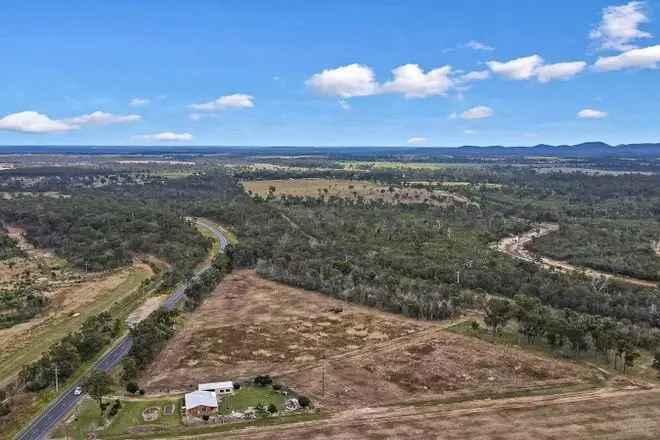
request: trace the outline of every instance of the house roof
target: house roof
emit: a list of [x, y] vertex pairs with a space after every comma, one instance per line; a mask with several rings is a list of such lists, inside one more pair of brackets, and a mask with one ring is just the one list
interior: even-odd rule
[[185, 394], [185, 403], [186, 409], [191, 409], [199, 406], [214, 407], [218, 407], [217, 397], [215, 392], [211, 391], [195, 391], [190, 393]]
[[210, 383], [199, 384], [198, 386], [198, 390], [202, 391], [207, 390], [213, 390], [222, 389], [233, 388], [233, 382], [231, 381], [224, 381], [220, 382]]

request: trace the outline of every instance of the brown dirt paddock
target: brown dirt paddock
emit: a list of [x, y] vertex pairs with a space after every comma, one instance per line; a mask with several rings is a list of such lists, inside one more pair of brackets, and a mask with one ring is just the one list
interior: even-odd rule
[[[291, 287], [259, 278], [253, 270], [236, 271], [222, 282], [213, 296], [187, 318], [184, 326], [148, 370], [140, 382], [149, 391], [155, 393], [189, 389], [205, 381], [246, 379], [258, 374], [270, 374], [287, 386], [309, 396], [319, 406], [335, 410], [368, 406], [414, 398], [436, 396], [448, 392], [488, 388], [540, 386], [555, 383], [590, 381], [595, 377], [592, 370], [575, 364], [541, 357], [444, 331], [448, 323], [418, 321], [345, 303], [321, 294]], [[325, 394], [322, 388], [323, 364], [325, 364]]]

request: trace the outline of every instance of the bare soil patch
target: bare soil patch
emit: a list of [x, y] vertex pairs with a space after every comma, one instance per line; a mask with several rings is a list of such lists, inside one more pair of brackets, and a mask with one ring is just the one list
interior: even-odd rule
[[[334, 410], [363, 407], [462, 390], [487, 388], [545, 386], [549, 383], [559, 383], [587, 381], [593, 378], [592, 370], [572, 363], [550, 359], [444, 331], [448, 323], [417, 321], [345, 303], [318, 293], [290, 287], [259, 278], [253, 271], [236, 271], [220, 284], [215, 294], [197, 311], [188, 316], [183, 328], [168, 345], [142, 379], [142, 385], [151, 392], [179, 391], [194, 388], [198, 382], [247, 379], [257, 374], [269, 374], [293, 389], [312, 398], [316, 405]], [[325, 390], [321, 383], [325, 368]]]

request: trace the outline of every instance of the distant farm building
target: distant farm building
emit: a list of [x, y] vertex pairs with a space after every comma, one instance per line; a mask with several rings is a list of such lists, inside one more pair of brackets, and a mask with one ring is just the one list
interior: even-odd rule
[[222, 381], [224, 382], [206, 383], [197, 385], [199, 391], [212, 391], [219, 395], [232, 394], [234, 391], [234, 385], [232, 381]]
[[218, 406], [216, 393], [213, 391], [202, 391], [198, 390], [190, 393], [185, 394], [185, 411], [187, 416], [200, 417], [207, 415], [217, 414]]

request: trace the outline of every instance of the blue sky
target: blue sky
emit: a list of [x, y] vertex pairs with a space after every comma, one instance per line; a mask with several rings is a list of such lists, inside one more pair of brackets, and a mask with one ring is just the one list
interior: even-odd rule
[[556, 144], [600, 140], [611, 143], [660, 142], [660, 2], [564, 1], [331, 1], [127, 1], [4, 1], [0, 18], [0, 145], [78, 144], [83, 145], [266, 145], [355, 146], [427, 145], [431, 146]]

